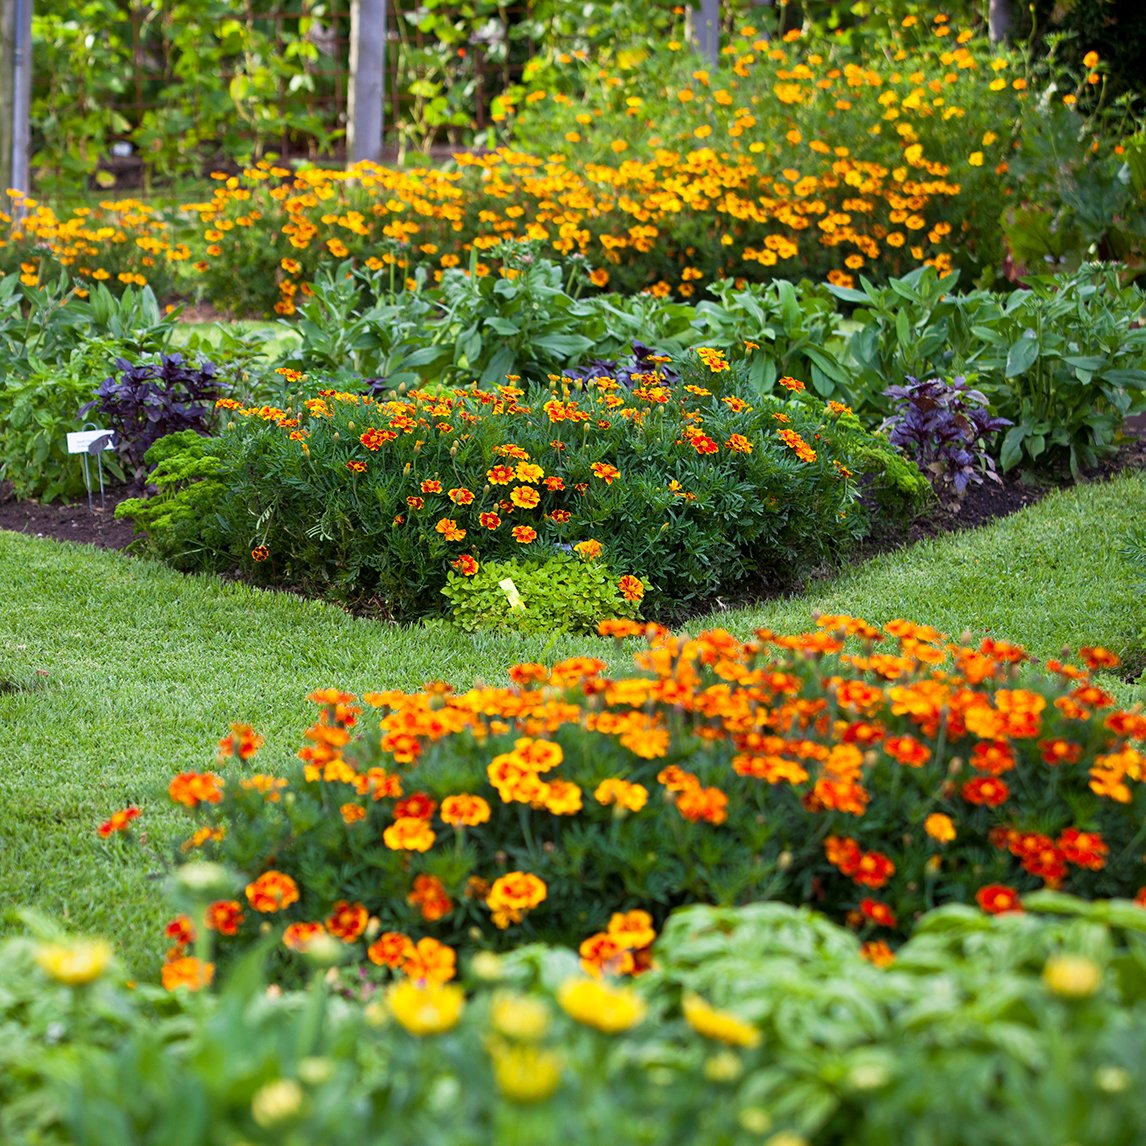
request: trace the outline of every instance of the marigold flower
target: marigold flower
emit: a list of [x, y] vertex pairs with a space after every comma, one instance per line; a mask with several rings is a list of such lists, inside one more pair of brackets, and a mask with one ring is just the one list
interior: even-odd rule
[[528, 486], [517, 486], [511, 491], [510, 498], [511, 502], [519, 508], [528, 509], [536, 507], [540, 500], [540, 496], [536, 490]]
[[614, 1034], [631, 1028], [642, 1020], [647, 1010], [644, 1000], [630, 988], [614, 987], [594, 978], [566, 980], [558, 989], [557, 1000], [562, 1009], [576, 1021], [606, 1033]]
[[223, 798], [223, 779], [214, 773], [201, 773], [187, 772], [177, 775], [170, 783], [168, 791], [172, 801], [193, 809], [201, 803], [219, 804]]
[[853, 871], [847, 872], [856, 883], [876, 890], [885, 885], [896, 872], [895, 864], [885, 855], [877, 851], [862, 853]]
[[721, 825], [727, 818], [728, 796], [716, 787], [702, 788], [698, 785], [687, 787], [681, 791], [677, 800], [677, 809], [684, 819], [694, 822], [704, 822]]
[[502, 520], [496, 512], [484, 512], [479, 515], [479, 522], [482, 527], [491, 530], [496, 530], [500, 525]]
[[433, 922], [445, 917], [453, 910], [454, 905], [440, 880], [434, 876], [424, 873], [415, 877], [412, 889], [406, 898], [407, 903], [418, 908], [426, 921]]
[[574, 783], [559, 779], [548, 781], [543, 807], [553, 815], [572, 815], [582, 810], [583, 798], [582, 790]]
[[460, 506], [465, 506], [471, 504], [475, 499], [474, 493], [468, 489], [463, 487], [459, 487], [448, 490], [448, 495], [451, 501]]
[[326, 934], [326, 929], [321, 922], [313, 921], [301, 921], [292, 923], [285, 928], [283, 935], [283, 942], [286, 947], [301, 954], [305, 954], [312, 942], [320, 936]]
[[512, 482], [516, 479], [516, 474], [514, 468], [503, 464], [492, 467], [487, 472], [487, 478], [490, 483], [495, 485], [502, 484], [508, 484]]
[[35, 962], [52, 979], [67, 986], [82, 986], [94, 981], [102, 975], [110, 963], [112, 956], [112, 947], [105, 940], [77, 940], [67, 944], [55, 943], [38, 945], [35, 954]]
[[162, 984], [166, 990], [171, 991], [184, 987], [191, 991], [197, 991], [209, 985], [214, 979], [215, 963], [202, 961], [196, 957], [184, 956], [165, 963], [161, 971]]
[[532, 910], [547, 898], [547, 886], [541, 879], [531, 873], [518, 871], [508, 873], [495, 881], [486, 899], [486, 903], [492, 913], [493, 920], [499, 928], [504, 929], [511, 923], [520, 922], [526, 912]]
[[592, 538], [576, 543], [572, 548], [583, 561], [592, 561], [599, 557], [603, 551], [603, 547], [600, 542]]
[[580, 966], [585, 972], [595, 977], [605, 974], [617, 976], [631, 974], [635, 966], [632, 951], [616, 937], [605, 932], [600, 932], [584, 940], [579, 946]]
[[628, 949], [638, 949], [647, 947], [653, 943], [657, 934], [653, 927], [652, 916], [646, 911], [636, 909], [626, 912], [612, 914], [606, 932]]
[[943, 843], [950, 842], [956, 838], [956, 831], [953, 822], [949, 816], [941, 813], [931, 813], [924, 822], [924, 828], [927, 834], [938, 842]]
[[457, 523], [454, 519], [442, 518], [435, 525], [435, 531], [442, 535], [446, 541], [460, 541], [464, 539], [466, 535], [466, 530], [459, 527]]
[[346, 943], [354, 942], [365, 932], [369, 919], [369, 913], [362, 903], [351, 903], [346, 900], [339, 900], [334, 905], [330, 915], [326, 921], [326, 929], [332, 935]]
[[593, 474], [599, 479], [610, 485], [621, 476], [618, 468], [610, 464], [599, 462], [595, 462], [590, 467]]
[[389, 931], [380, 934], [367, 950], [368, 959], [377, 965], [398, 968], [414, 950], [414, 945], [410, 938], [402, 933]]
[[264, 562], [269, 558], [270, 554], [269, 548], [265, 545], [259, 545], [251, 550], [251, 558], [256, 562]]
[[985, 913], [994, 915], [1009, 912], [1019, 912], [1023, 911], [1017, 891], [1004, 885], [994, 884], [981, 888], [976, 894], [976, 902]]
[[428, 820], [432, 819], [437, 809], [437, 802], [424, 792], [415, 792], [395, 803], [393, 811], [395, 819], [407, 817], [413, 817]]
[[537, 538], [537, 531], [527, 526], [516, 526], [511, 531], [515, 541], [521, 544], [529, 544]]
[[298, 885], [291, 876], [276, 870], [269, 870], [247, 885], [245, 892], [248, 901], [253, 909], [261, 913], [273, 913], [284, 909], [299, 901], [300, 896]]
[[993, 807], [999, 806], [1009, 798], [1010, 792], [1007, 784], [1003, 781], [994, 777], [986, 776], [981, 776], [968, 781], [962, 787], [963, 798], [972, 804]]
[[636, 602], [643, 598], [645, 590], [643, 582], [637, 577], [630, 575], [623, 575], [618, 582], [618, 589], [625, 600], [631, 602]]
[[512, 1103], [530, 1104], [546, 1101], [560, 1086], [564, 1060], [555, 1052], [532, 1046], [493, 1044], [490, 1049], [495, 1081], [500, 1093]]
[[860, 956], [877, 967], [887, 967], [894, 963], [895, 956], [890, 947], [884, 940], [864, 942], [860, 949]]
[[402, 850], [424, 852], [430, 849], [435, 842], [436, 836], [426, 820], [418, 817], [401, 817], [383, 831], [383, 840], [386, 846], [392, 850]]
[[406, 979], [392, 986], [387, 993], [387, 1004], [395, 1020], [409, 1033], [419, 1037], [443, 1033], [457, 1025], [465, 1006], [465, 995], [462, 988], [455, 985], [429, 982], [423, 985], [412, 979]]
[[691, 1028], [704, 1037], [731, 1045], [750, 1049], [759, 1045], [762, 1037], [760, 1031], [753, 1025], [730, 1012], [716, 1009], [696, 994], [686, 993], [682, 999], [682, 1015]]
[[223, 935], [230, 936], [236, 935], [245, 917], [244, 913], [239, 902], [235, 900], [221, 900], [210, 903], [205, 916], [205, 925], [209, 930], [213, 930]]
[[409, 979], [422, 985], [426, 984], [433, 985], [446, 983], [456, 976], [456, 953], [452, 948], [431, 937], [425, 937], [417, 942], [407, 953], [400, 969]]
[[480, 796], [464, 793], [444, 798], [441, 805], [441, 818], [444, 823], [455, 826], [476, 826], [489, 821], [491, 814], [491, 808], [487, 801]]
[[608, 778], [600, 783], [594, 792], [594, 798], [601, 804], [606, 806], [615, 804], [618, 808], [631, 812], [638, 812], [647, 805], [648, 791], [644, 786], [617, 778]]
[[107, 838], [116, 833], [127, 829], [133, 821], [141, 815], [140, 809], [135, 806], [130, 806], [125, 809], [116, 812], [106, 821], [99, 826], [98, 831], [100, 838]]
[[870, 898], [864, 898], [860, 904], [860, 910], [865, 917], [880, 926], [891, 928], [896, 927], [896, 916], [888, 905]]

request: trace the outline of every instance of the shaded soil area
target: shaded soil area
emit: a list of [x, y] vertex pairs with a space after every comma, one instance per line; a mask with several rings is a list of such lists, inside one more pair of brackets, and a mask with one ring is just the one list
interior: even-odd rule
[[[886, 521], [865, 544], [861, 556], [869, 556], [927, 538], [977, 527], [1032, 505], [1057, 487], [1052, 481], [1037, 483], [1009, 474], [997, 483], [988, 480], [969, 489], [957, 512], [934, 506], [911, 521]], [[44, 504], [16, 499], [8, 486], [0, 483], [0, 530], [9, 530], [57, 540], [79, 542], [109, 549], [124, 549], [134, 537], [131, 524], [113, 519], [115, 506], [131, 494], [123, 487], [108, 489], [102, 508], [97, 493], [90, 508], [86, 499], [77, 502]], [[1126, 469], [1146, 469], [1146, 415], [1128, 421], [1127, 430], [1135, 435], [1107, 463], [1083, 476], [1087, 481], [1106, 479]]]

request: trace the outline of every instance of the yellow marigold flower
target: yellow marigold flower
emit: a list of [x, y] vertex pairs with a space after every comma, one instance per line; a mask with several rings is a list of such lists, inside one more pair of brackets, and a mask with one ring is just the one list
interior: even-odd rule
[[982, 151], [974, 151], [968, 156], [968, 161], [971, 166], [978, 167], [982, 166], [984, 161], [984, 156]]
[[753, 1025], [728, 1012], [716, 1009], [695, 994], [686, 994], [682, 1001], [682, 1013], [689, 1026], [703, 1036], [734, 1046], [749, 1048], [757, 1046], [761, 1040], [761, 1034]]
[[391, 1015], [408, 1032], [419, 1037], [447, 1032], [457, 1025], [465, 1006], [464, 990], [460, 986], [449, 984], [429, 984], [422, 986], [412, 979], [406, 979], [392, 986], [386, 995]]
[[1083, 65], [1088, 69], [1093, 69], [1097, 64], [1099, 60], [1099, 56], [1097, 52], [1093, 50], [1086, 52], [1083, 58]]
[[82, 940], [66, 944], [45, 944], [36, 950], [35, 959], [40, 968], [53, 979], [68, 986], [84, 985], [100, 977], [108, 966], [112, 956], [112, 947], [104, 940]]
[[504, 1046], [496, 1044], [490, 1048], [496, 1084], [500, 1092], [510, 1101], [522, 1104], [530, 1104], [545, 1101], [554, 1093], [560, 1084], [563, 1065], [562, 1059], [554, 1052], [531, 1046]]
[[1045, 985], [1051, 992], [1062, 997], [1073, 999], [1087, 998], [1095, 994], [1101, 985], [1103, 975], [1101, 966], [1091, 958], [1082, 955], [1061, 954], [1049, 957], [1044, 967], [1042, 978]]
[[933, 813], [926, 818], [924, 825], [925, 830], [930, 837], [941, 843], [946, 843], [956, 839], [956, 831], [953, 822], [949, 816], [941, 813]]
[[568, 979], [557, 991], [557, 1000], [562, 1009], [576, 1021], [606, 1033], [618, 1033], [631, 1028], [642, 1020], [647, 1010], [645, 1001], [630, 988], [612, 986], [594, 978]]
[[419, 817], [400, 817], [383, 832], [383, 841], [390, 850], [406, 850], [424, 852], [433, 846], [436, 836], [426, 820]]
[[594, 792], [594, 798], [603, 805], [615, 804], [618, 808], [637, 813], [646, 805], [648, 798], [648, 791], [644, 786], [617, 778], [610, 778], [601, 782]]
[[499, 990], [493, 996], [491, 1003], [490, 1021], [495, 1030], [506, 1037], [522, 1041], [530, 1042], [542, 1039], [548, 1030], [550, 1023], [550, 1010], [543, 1001], [533, 997]]

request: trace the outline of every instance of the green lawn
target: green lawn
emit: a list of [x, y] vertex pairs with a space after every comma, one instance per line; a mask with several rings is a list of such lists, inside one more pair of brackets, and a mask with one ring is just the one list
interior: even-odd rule
[[[332, 606], [201, 577], [184, 577], [159, 565], [112, 553], [0, 532], [0, 713], [6, 752], [0, 776], [0, 904], [35, 906], [76, 929], [111, 936], [136, 974], [154, 975], [163, 949], [161, 930], [167, 914], [159, 888], [164, 861], [185, 825], [163, 792], [175, 772], [210, 767], [215, 743], [235, 720], [252, 723], [266, 736], [263, 764], [270, 769], [295, 752], [313, 709], [303, 698], [314, 687], [413, 689], [428, 679], [501, 681], [509, 664], [593, 652], [618, 671], [627, 661], [609, 640], [566, 637], [547, 648], [546, 640], [488, 635], [468, 636], [354, 619]], [[718, 624], [746, 637], [754, 627], [806, 629], [813, 610], [858, 613], [875, 622], [903, 615], [959, 635], [964, 629], [1022, 642], [1038, 656], [1056, 655], [1064, 645], [1099, 643], [1142, 660], [1146, 607], [1129, 570], [1115, 555], [1118, 539], [1146, 506], [1146, 473], [1063, 493], [985, 529], [926, 543], [870, 561], [799, 597], [699, 619], [690, 628]], [[97, 839], [95, 828], [108, 814], [130, 802], [143, 806], [151, 854]], [[1142, 685], [1106, 680], [1124, 704], [1146, 698]]]

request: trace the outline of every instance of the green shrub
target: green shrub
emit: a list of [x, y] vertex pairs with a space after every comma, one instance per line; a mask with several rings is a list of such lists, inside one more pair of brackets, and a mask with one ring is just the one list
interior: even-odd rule
[[[482, 629], [498, 629], [532, 633], [595, 632], [599, 620], [636, 617], [643, 588], [636, 579], [620, 580], [612, 575], [604, 563], [560, 553], [545, 561], [494, 561], [484, 563], [471, 574], [450, 572], [442, 592], [451, 603], [450, 623], [470, 632]], [[622, 594], [622, 586], [633, 597], [630, 601]]]

